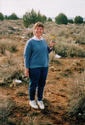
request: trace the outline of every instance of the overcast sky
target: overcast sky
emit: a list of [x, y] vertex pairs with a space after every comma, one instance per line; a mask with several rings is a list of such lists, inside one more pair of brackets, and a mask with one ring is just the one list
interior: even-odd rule
[[0, 12], [1, 12], [5, 15], [9, 15], [15, 12], [18, 16], [22, 16], [27, 12], [29, 12], [33, 8], [36, 12], [40, 11], [40, 13], [46, 15], [48, 17], [55, 17], [60, 13], [62, 12], [63, 13], [68, 17], [72, 17], [79, 16], [85, 17], [85, 0], [0, 0]]

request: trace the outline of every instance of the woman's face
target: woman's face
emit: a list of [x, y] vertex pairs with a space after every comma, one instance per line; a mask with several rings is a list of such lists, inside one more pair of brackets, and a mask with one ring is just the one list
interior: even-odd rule
[[34, 35], [39, 38], [41, 37], [44, 29], [41, 27], [36, 27], [34, 30]]

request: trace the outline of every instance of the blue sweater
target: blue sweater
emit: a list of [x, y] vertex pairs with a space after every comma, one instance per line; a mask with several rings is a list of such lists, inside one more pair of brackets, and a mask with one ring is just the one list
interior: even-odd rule
[[31, 39], [27, 41], [27, 43], [25, 47], [24, 54], [25, 67], [28, 68], [33, 68], [44, 67], [48, 67], [49, 65], [49, 52], [51, 51], [46, 42], [45, 39], [40, 40], [36, 40], [31, 38]]

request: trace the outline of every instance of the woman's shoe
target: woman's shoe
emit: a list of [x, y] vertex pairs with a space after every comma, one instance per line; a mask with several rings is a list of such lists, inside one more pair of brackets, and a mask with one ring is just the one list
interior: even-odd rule
[[32, 108], [37, 109], [38, 109], [38, 105], [36, 104], [35, 100], [33, 100], [31, 101], [30, 99], [29, 103]]
[[43, 101], [37, 101], [38, 105], [40, 109], [44, 109], [45, 107]]

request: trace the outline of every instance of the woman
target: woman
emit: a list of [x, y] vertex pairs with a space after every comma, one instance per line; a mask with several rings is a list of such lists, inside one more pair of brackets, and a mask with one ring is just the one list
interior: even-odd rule
[[[44, 27], [42, 23], [41, 22], [37, 22], [34, 26], [33, 32], [34, 36], [35, 37], [33, 37], [29, 40], [28, 40], [26, 45], [25, 48], [24, 54], [25, 64], [25, 76], [29, 76], [30, 80], [29, 85], [29, 102], [30, 106], [36, 109], [38, 109], [38, 105], [40, 109], [44, 109], [45, 107], [43, 101], [43, 94], [44, 88], [46, 81], [48, 71], [49, 61], [49, 54], [52, 49], [52, 48], [54, 44], [52, 41], [49, 45], [49, 48], [48, 46], [45, 39], [42, 36], [44, 29]], [[35, 100], [35, 95], [36, 89], [37, 87], [37, 104]]]

